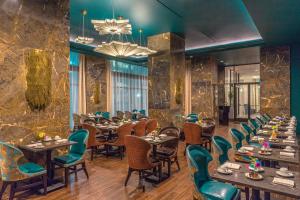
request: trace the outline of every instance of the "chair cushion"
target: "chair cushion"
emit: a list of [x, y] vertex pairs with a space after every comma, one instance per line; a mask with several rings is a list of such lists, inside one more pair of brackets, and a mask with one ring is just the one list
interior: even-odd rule
[[233, 186], [230, 184], [223, 183], [215, 181], [206, 181], [199, 189], [200, 193], [201, 193], [207, 198], [211, 200], [232, 200], [233, 198], [236, 194], [238, 190]]
[[77, 161], [81, 159], [81, 155], [77, 154], [74, 154], [70, 153], [65, 155], [59, 156], [54, 158], [55, 161], [63, 164], [69, 164]]
[[19, 165], [19, 170], [20, 168], [21, 172], [26, 173], [38, 173], [44, 171], [45, 169], [41, 166], [35, 163], [29, 162], [27, 162], [27, 163]]

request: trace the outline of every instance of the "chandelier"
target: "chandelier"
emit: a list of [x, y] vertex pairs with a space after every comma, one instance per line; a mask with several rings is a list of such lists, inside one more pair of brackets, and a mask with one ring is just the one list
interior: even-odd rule
[[100, 35], [104, 35], [111, 34], [111, 35], [118, 34], [118, 35], [123, 34], [127, 34], [131, 35], [132, 33], [132, 29], [131, 24], [130, 24], [128, 19], [122, 19], [121, 17], [118, 19], [114, 19], [96, 20], [91, 20], [91, 22], [94, 26], [95, 30], [99, 32]]
[[[91, 20], [91, 22], [94, 26], [95, 30], [99, 32], [100, 35], [111, 35], [109, 42], [104, 42], [100, 45], [99, 45], [93, 50], [99, 53], [106, 54], [112, 56], [119, 57], [142, 56], [147, 56], [157, 52], [141, 45], [141, 34], [142, 32], [140, 28], [140, 45], [133, 43], [129, 42], [127, 35], [130, 35], [132, 38], [132, 27], [128, 19], [124, 19], [121, 17], [117, 17], [119, 18], [115, 20], [113, 0], [112, 2], [113, 14], [113, 19], [97, 20]], [[114, 39], [114, 35], [118, 39], [116, 40]]]
[[85, 26], [84, 21], [84, 19], [87, 14], [87, 10], [82, 10], [81, 13], [83, 17], [82, 30], [82, 36], [78, 36], [75, 40], [76, 43], [87, 44], [89, 44], [93, 42], [94, 40], [93, 38], [85, 37], [85, 33], [84, 24]]
[[97, 47], [96, 46], [95, 51], [100, 53], [105, 54], [112, 56], [119, 57], [127, 57], [136, 55], [142, 52], [138, 45], [137, 44], [133, 44], [129, 42], [112, 41], [108, 43], [103, 43]]

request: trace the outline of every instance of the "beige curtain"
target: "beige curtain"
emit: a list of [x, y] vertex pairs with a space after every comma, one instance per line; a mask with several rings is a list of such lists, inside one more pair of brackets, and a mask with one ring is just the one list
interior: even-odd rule
[[85, 55], [80, 54], [82, 55], [80, 55], [79, 73], [78, 91], [78, 113], [81, 114], [86, 114], [86, 60]]
[[112, 108], [112, 79], [111, 64], [109, 61], [106, 61], [107, 77], [106, 76], [107, 80], [107, 112], [110, 112], [111, 114]]
[[189, 114], [190, 112], [191, 114], [191, 64], [189, 59], [186, 64], [186, 68], [185, 81], [185, 115]]

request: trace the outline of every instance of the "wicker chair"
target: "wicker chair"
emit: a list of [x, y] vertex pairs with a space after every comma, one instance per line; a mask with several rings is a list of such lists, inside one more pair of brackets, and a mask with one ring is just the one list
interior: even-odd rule
[[174, 163], [176, 163], [178, 168], [178, 170], [180, 170], [180, 166], [179, 164], [177, 155], [178, 149], [179, 136], [180, 132], [179, 128], [175, 127], [166, 127], [162, 129], [161, 129], [159, 133], [159, 135], [162, 134], [166, 134], [167, 136], [171, 136], [176, 137], [175, 139], [167, 142], [161, 145], [161, 147], [157, 149], [157, 155], [159, 160], [163, 161], [163, 163], [166, 162], [168, 163], [168, 176], [171, 176], [171, 165]]
[[112, 122], [117, 123], [118, 123], [123, 119], [119, 117], [114, 116], [116, 117], [112, 117]]
[[158, 128], [158, 123], [156, 119], [149, 119], [146, 123], [146, 134], [148, 134], [155, 130], [156, 130], [157, 126]]
[[106, 118], [102, 117], [100, 117], [99, 119], [98, 117], [98, 122], [101, 124], [107, 123], [111, 123], [112, 121]]
[[132, 113], [129, 111], [125, 111], [125, 118], [128, 119], [132, 119]]
[[83, 122], [84, 124], [88, 124], [94, 126], [95, 126], [96, 122], [97, 124], [96, 120], [89, 118], [87, 120], [86, 118]]
[[[160, 181], [162, 172], [161, 169], [161, 162], [159, 161], [155, 161], [151, 160], [150, 154], [152, 149], [150, 144], [146, 141], [139, 137], [135, 136], [127, 135], [129, 136], [125, 136], [125, 143], [128, 160], [128, 164], [129, 166], [128, 170], [128, 174], [125, 181], [125, 186], [127, 186], [128, 181], [133, 171], [138, 171], [139, 173], [139, 183], [143, 183], [142, 179], [146, 177], [147, 175], [151, 174], [148, 170], [154, 169], [158, 168], [159, 177], [159, 181]], [[143, 191], [145, 191], [145, 187], [146, 186], [142, 185]]]
[[121, 119], [123, 119], [124, 115], [124, 112], [120, 111], [115, 112], [117, 113], [117, 117]]
[[146, 121], [144, 120], [142, 120], [138, 122], [133, 126], [134, 134], [135, 135], [141, 137], [141, 136], [145, 136], [146, 132]]
[[132, 126], [134, 126], [130, 123], [125, 123], [127, 124], [124, 124], [117, 129], [117, 135], [118, 135], [117, 139], [113, 140], [114, 141], [109, 141], [105, 143], [106, 155], [107, 157], [109, 154], [109, 147], [113, 147], [114, 146], [118, 147], [118, 152], [122, 161], [123, 157], [123, 155], [125, 150], [125, 146], [124, 139], [126, 135], [131, 135], [132, 130]]
[[99, 130], [93, 126], [88, 124], [84, 124], [82, 125], [83, 129], [84, 129], [88, 130], [89, 134], [87, 145], [87, 149], [91, 149], [91, 160], [93, 160], [94, 156], [94, 154], [97, 150], [98, 147], [104, 145], [105, 140], [100, 140], [100, 139], [96, 137], [99, 133]]
[[[198, 124], [194, 123], [186, 122], [183, 127], [183, 131], [185, 135], [185, 137], [186, 147], [190, 145], [200, 145], [206, 148], [207, 148], [207, 144], [209, 144], [209, 140], [206, 138], [202, 137], [202, 129]], [[185, 155], [186, 149], [185, 147], [184, 155]]]
[[76, 130], [80, 129], [81, 127], [81, 116], [79, 114], [73, 113], [73, 119], [74, 125], [73, 129]]

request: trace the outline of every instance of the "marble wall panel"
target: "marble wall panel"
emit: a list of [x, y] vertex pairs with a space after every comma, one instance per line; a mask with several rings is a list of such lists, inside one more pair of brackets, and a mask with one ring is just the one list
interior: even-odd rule
[[218, 71], [216, 63], [214, 58], [209, 56], [202, 57], [194, 57], [186, 63], [190, 65], [191, 73], [191, 89], [192, 93], [191, 98], [191, 111], [194, 113], [201, 113], [209, 117], [215, 117], [217, 112], [216, 113], [215, 96], [215, 90], [218, 83]]
[[106, 59], [98, 57], [88, 56], [86, 56], [86, 92], [87, 98], [86, 96], [87, 106], [87, 113], [94, 113], [98, 111], [107, 111], [107, 63]]
[[[68, 20], [66, 19], [68, 7], [68, 1], [38, 1], [34, 0], [22, 1], [12, 1], [0, 0], [0, 101], [0, 140], [9, 141], [15, 143], [26, 142], [30, 141], [34, 138], [37, 131], [44, 131], [49, 135], [60, 135], [65, 137], [69, 128], [69, 82], [68, 77], [69, 55], [69, 40]], [[28, 83], [26, 79], [29, 72], [26, 66], [26, 56], [31, 50], [45, 51], [51, 60], [51, 80], [50, 103], [46, 105], [44, 110], [33, 110], [29, 107], [25, 97], [25, 92], [28, 87]]]
[[176, 114], [184, 114], [185, 70], [184, 40], [176, 35], [171, 33], [166, 33], [158, 35], [152, 36], [148, 38], [148, 46], [153, 49], [158, 51], [156, 55], [149, 56], [148, 61], [149, 73], [148, 80], [148, 91], [149, 113], [150, 118], [156, 118], [159, 122], [160, 126], [168, 126], [171, 124], [175, 124]]
[[276, 115], [285, 114], [290, 115], [290, 50], [289, 46], [278, 46], [276, 47], [261, 47], [261, 65], [260, 69], [261, 83], [261, 112], [266, 112], [273, 116]]

